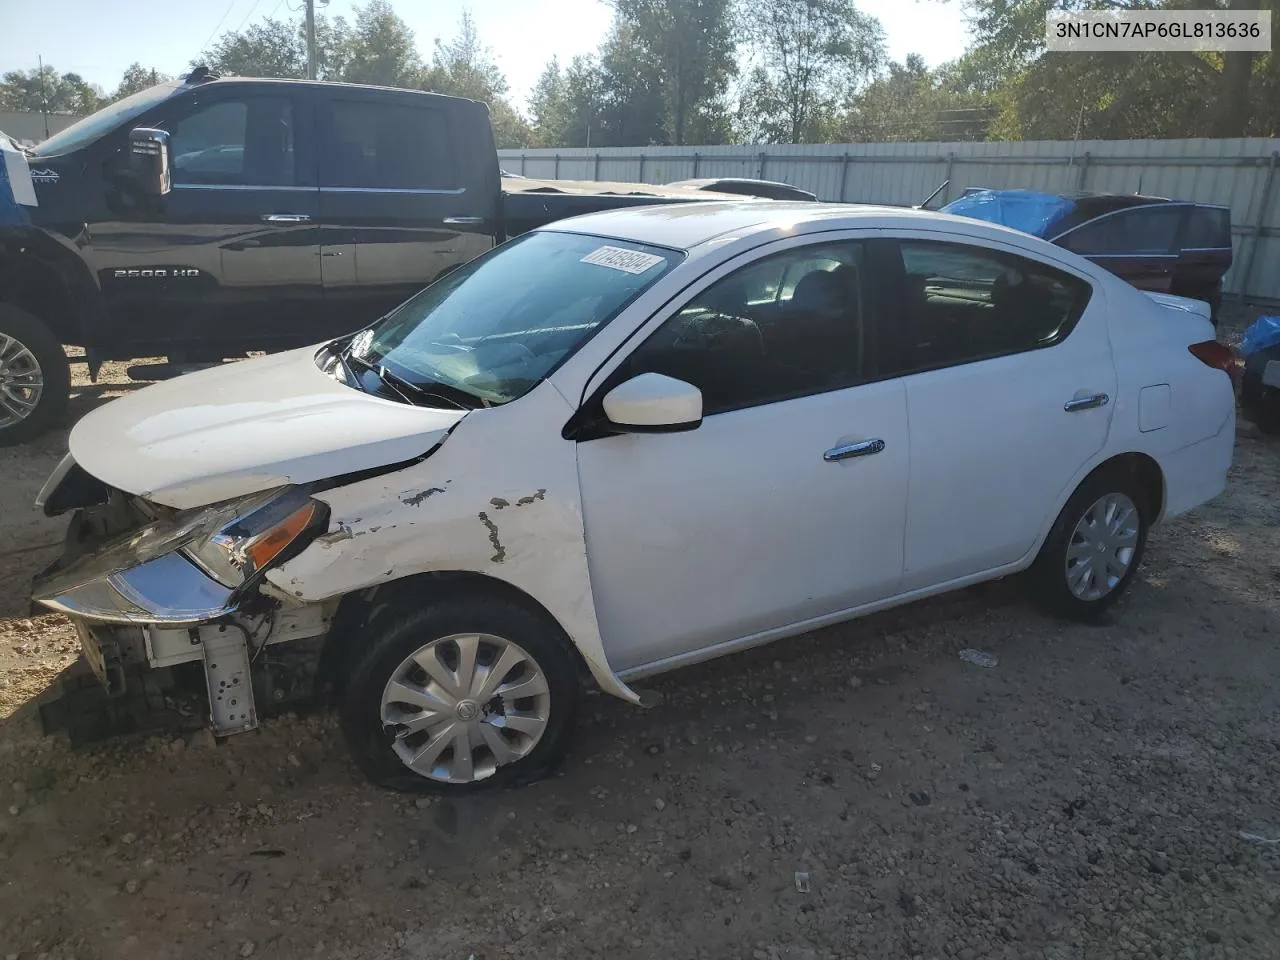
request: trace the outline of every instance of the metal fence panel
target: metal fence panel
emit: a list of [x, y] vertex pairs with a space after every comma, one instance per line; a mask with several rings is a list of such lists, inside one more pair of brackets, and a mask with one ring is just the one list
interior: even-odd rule
[[504, 170], [537, 178], [663, 183], [698, 177], [753, 177], [787, 182], [815, 192], [821, 200], [906, 205], [919, 203], [947, 178], [952, 183], [939, 199], [952, 200], [968, 187], [1024, 188], [1053, 192], [1137, 192], [1226, 205], [1233, 211], [1235, 263], [1227, 278], [1227, 291], [1256, 301], [1280, 301], [1280, 184], [1276, 184], [1280, 139], [1244, 139], [1135, 140], [777, 145], [726, 145], [632, 148], [573, 148], [499, 151]]

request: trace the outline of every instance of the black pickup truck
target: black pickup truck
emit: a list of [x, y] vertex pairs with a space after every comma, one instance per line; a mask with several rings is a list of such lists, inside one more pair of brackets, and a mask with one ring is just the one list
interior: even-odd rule
[[174, 366], [218, 361], [258, 350], [273, 351], [325, 340], [371, 322], [438, 276], [514, 235], [556, 219], [610, 207], [716, 198], [697, 189], [633, 184], [569, 184], [502, 177], [485, 104], [417, 91], [304, 81], [221, 78], [200, 67], [185, 78], [134, 94], [71, 126], [23, 154], [5, 138], [0, 166], [0, 446], [31, 438], [59, 421], [70, 389], [64, 345], [83, 346], [92, 378], [103, 361], [163, 356]]

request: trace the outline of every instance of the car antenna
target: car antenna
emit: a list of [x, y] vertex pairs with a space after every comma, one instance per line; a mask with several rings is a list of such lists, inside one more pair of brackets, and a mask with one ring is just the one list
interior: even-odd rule
[[936, 196], [947, 188], [952, 181], [948, 178], [941, 183], [923, 202], [917, 205], [914, 209], [924, 209]]

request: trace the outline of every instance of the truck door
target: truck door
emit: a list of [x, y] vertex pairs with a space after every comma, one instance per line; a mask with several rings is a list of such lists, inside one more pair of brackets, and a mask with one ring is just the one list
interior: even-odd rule
[[212, 360], [252, 349], [278, 349], [314, 341], [306, 327], [322, 303], [317, 192], [313, 166], [303, 161], [310, 144], [311, 110], [286, 92], [254, 88], [216, 86], [164, 104], [144, 124], [169, 130], [172, 155], [172, 191], [149, 203], [108, 203], [113, 212], [100, 222], [90, 224], [87, 254], [100, 279], [115, 341], [104, 349], [122, 356], [163, 355]]
[[[321, 256], [328, 333], [334, 335], [355, 330], [378, 318], [450, 269], [473, 258], [493, 246], [499, 174], [486, 111], [478, 105], [420, 93], [399, 94], [380, 91], [375, 95], [344, 91], [325, 95], [318, 105]], [[471, 106], [483, 113], [483, 136], [478, 139], [463, 109]]]

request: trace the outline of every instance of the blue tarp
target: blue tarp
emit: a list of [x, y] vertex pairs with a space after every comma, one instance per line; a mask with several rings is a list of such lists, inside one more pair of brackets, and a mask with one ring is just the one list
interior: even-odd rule
[[1240, 351], [1243, 355], [1247, 356], [1273, 346], [1280, 345], [1280, 316], [1270, 315], [1259, 316], [1247, 329], [1242, 338]]
[[963, 196], [940, 209], [944, 212], [1000, 224], [1037, 236], [1046, 236], [1048, 228], [1072, 209], [1074, 202], [1064, 196], [1023, 190], [977, 190]]

